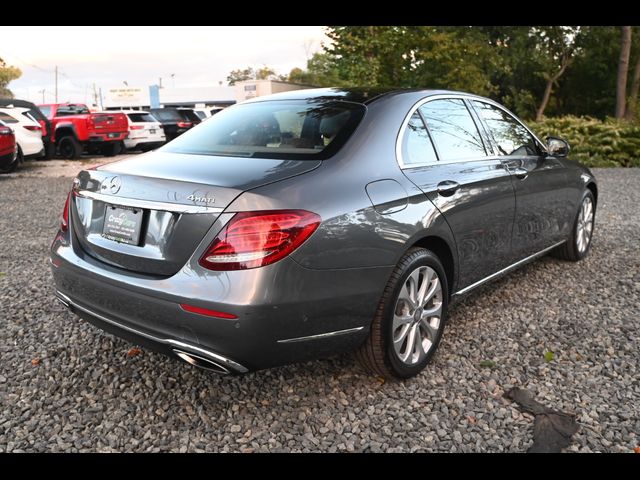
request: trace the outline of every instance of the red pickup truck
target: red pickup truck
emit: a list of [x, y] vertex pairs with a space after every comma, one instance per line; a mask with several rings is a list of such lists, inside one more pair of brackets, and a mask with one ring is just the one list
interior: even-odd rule
[[121, 151], [123, 142], [128, 133], [128, 123], [126, 115], [122, 113], [112, 112], [91, 113], [86, 105], [65, 103], [66, 104], [54, 104], [38, 105], [43, 114], [51, 120], [52, 139], [60, 156], [67, 159], [77, 159], [85, 150], [89, 153], [100, 153], [107, 156], [117, 155]]

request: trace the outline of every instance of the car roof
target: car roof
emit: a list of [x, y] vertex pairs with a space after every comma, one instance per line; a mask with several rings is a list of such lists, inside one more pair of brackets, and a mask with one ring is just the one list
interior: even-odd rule
[[132, 114], [147, 114], [151, 113], [147, 110], [113, 110], [108, 112], [112, 112], [117, 113]]
[[407, 89], [376, 87], [362, 87], [358, 88], [325, 88], [294, 90], [258, 97], [248, 100], [242, 103], [249, 103], [274, 100], [299, 100], [346, 101], [364, 104], [369, 104], [384, 97], [395, 95], [422, 93], [426, 96], [430, 95], [453, 94], [474, 96], [466, 92], [448, 90], [432, 89]]

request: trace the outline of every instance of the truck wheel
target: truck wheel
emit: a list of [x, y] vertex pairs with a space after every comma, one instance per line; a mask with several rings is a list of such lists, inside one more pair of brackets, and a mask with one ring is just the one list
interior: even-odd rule
[[60, 139], [58, 143], [58, 150], [61, 157], [65, 159], [78, 159], [82, 152], [82, 148], [80, 144], [73, 136], [67, 136]]
[[121, 153], [122, 147], [121, 142], [111, 142], [110, 144], [104, 147], [103, 147], [102, 151], [104, 155], [108, 157], [112, 157], [117, 155]]

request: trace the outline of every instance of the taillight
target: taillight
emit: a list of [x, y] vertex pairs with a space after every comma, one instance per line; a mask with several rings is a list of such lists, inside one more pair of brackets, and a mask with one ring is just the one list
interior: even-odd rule
[[137, 125], [130, 125], [129, 128], [131, 130], [142, 130], [144, 127], [145, 126]]
[[11, 128], [4, 126], [0, 126], [0, 135], [9, 135], [13, 134], [13, 132]]
[[177, 126], [180, 128], [189, 128], [192, 126], [192, 122], [177, 122]]
[[23, 127], [28, 130], [31, 131], [40, 131], [42, 130], [41, 126], [37, 125], [24, 125]]
[[71, 192], [70, 192], [67, 197], [62, 215], [60, 229], [64, 232], [68, 231], [69, 219], [69, 208], [70, 204]]
[[200, 265], [208, 269], [220, 271], [249, 269], [271, 264], [287, 256], [300, 246], [319, 226], [321, 219], [317, 214], [301, 210], [280, 210], [276, 211], [247, 212], [237, 213], [217, 236], [200, 260]]

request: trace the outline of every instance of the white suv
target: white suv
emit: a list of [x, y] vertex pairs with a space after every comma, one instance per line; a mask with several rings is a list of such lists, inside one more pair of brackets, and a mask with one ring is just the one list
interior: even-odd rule
[[148, 151], [158, 147], [166, 142], [166, 137], [161, 123], [150, 113], [145, 111], [131, 110], [126, 110], [121, 113], [126, 114], [129, 124], [129, 136], [124, 140], [125, 148], [131, 150], [137, 150]]
[[44, 155], [44, 145], [42, 139], [42, 126], [29, 114], [29, 109], [21, 107], [9, 107], [0, 107], [0, 118], [5, 124], [13, 129], [15, 133], [15, 137], [18, 148], [18, 160], [21, 161], [26, 158], [35, 157], [40, 157]]

